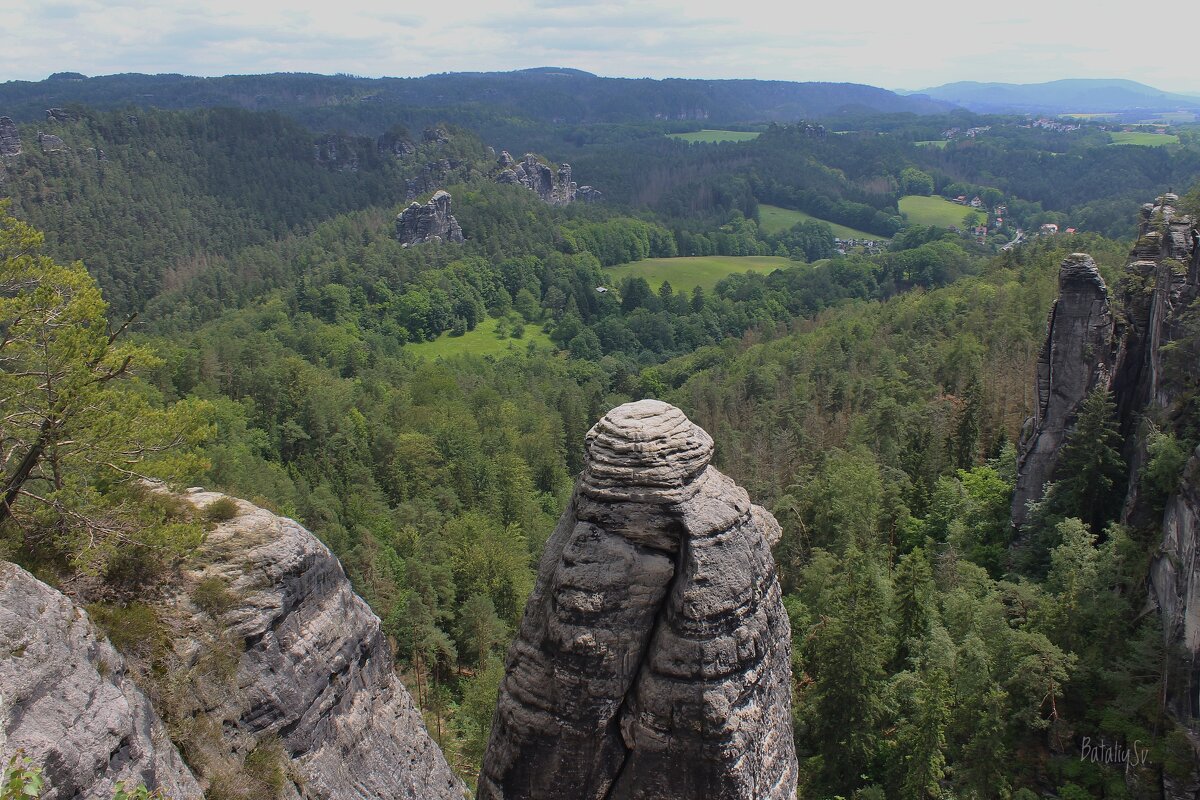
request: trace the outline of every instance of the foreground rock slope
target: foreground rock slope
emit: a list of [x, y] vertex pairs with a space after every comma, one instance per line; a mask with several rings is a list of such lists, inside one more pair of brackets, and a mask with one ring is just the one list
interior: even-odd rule
[[547, 545], [518, 636], [511, 649], [477, 793], [481, 800], [655, 798], [725, 800], [793, 798], [798, 775], [790, 715], [790, 632], [770, 547], [780, 534], [778, 522], [710, 464], [713, 440], [673, 406], [647, 399], [613, 409], [588, 433], [586, 464], [569, 505]]
[[[237, 514], [209, 533], [197, 564], [184, 575], [187, 587], [220, 581], [235, 600], [218, 615], [220, 626], [237, 644], [236, 689], [199, 695], [198, 713], [221, 723], [226, 745], [245, 753], [267, 740], [278, 740], [288, 761], [284, 798], [387, 798], [391, 800], [462, 800], [465, 789], [426, 730], [420, 712], [393, 670], [392, 657], [378, 618], [353, 591], [338, 559], [314, 536], [297, 523], [243, 501], [235, 501]], [[203, 667], [207, 646], [199, 637], [183, 637], [175, 645], [189, 674]], [[191, 491], [185, 498], [201, 509], [227, 499], [215, 492]], [[195, 591], [184, 591], [175, 600], [185, 617], [202, 615], [193, 604]]]
[[102, 637], [85, 614], [66, 597], [16, 565], [0, 561], [0, 758], [5, 766], [18, 751], [42, 768], [47, 787], [42, 800], [111, 800], [116, 783], [126, 781], [164, 790], [174, 800], [200, 800], [202, 790], [168, 737], [165, 726], [147, 698], [129, 676], [124, 658]]

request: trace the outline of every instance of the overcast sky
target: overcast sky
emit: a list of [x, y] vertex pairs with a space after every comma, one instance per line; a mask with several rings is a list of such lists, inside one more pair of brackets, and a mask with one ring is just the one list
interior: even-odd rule
[[[1200, 94], [1200, 72], [1191, 66], [1191, 39], [1200, 29], [1200, 3], [1178, 2], [1138, 19], [1142, 5], [1085, 0], [954, 0], [712, 0], [617, 2], [578, 0], [294, 0], [284, 4], [273, 0], [0, 0], [0, 80], [37, 80], [59, 70], [89, 74], [175, 72], [198, 75], [299, 71], [377, 76], [413, 76], [444, 72], [568, 66], [607, 76], [730, 78], [841, 81], [914, 89], [959, 80], [1035, 82], [1071, 77], [1118, 77], [1141, 81], [1165, 90]], [[1180, 45], [1170, 49], [1173, 31]]]

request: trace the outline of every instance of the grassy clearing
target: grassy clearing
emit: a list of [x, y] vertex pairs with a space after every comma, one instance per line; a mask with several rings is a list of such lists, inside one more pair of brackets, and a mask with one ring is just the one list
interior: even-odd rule
[[669, 138], [679, 139], [693, 144], [698, 143], [741, 142], [753, 140], [759, 136], [760, 132], [729, 131], [723, 130], [703, 130], [695, 132], [668, 134]]
[[429, 358], [448, 357], [465, 354], [478, 355], [501, 355], [513, 350], [523, 353], [531, 341], [539, 347], [553, 347], [554, 345], [538, 324], [526, 324], [521, 338], [515, 339], [510, 337], [498, 338], [497, 331], [498, 319], [489, 317], [479, 323], [473, 331], [469, 331], [461, 336], [452, 336], [448, 331], [432, 341], [406, 344], [405, 349], [416, 355]]
[[770, 205], [759, 204], [760, 229], [769, 234], [778, 233], [788, 229], [800, 222], [811, 219], [827, 223], [831, 228], [835, 237], [845, 239], [870, 239], [881, 240], [885, 238], [881, 236], [817, 218], [804, 212]]
[[944, 139], [942, 140], [936, 140], [918, 141], [914, 142], [914, 145], [922, 147], [931, 147], [939, 149], [943, 149], [948, 145], [949, 141]]
[[1157, 146], [1171, 144], [1177, 144], [1179, 140], [1177, 135], [1171, 134], [1160, 134], [1138, 131], [1121, 131], [1117, 132], [1110, 132], [1111, 144], [1118, 145]]
[[786, 258], [769, 256], [700, 256], [694, 257], [659, 258], [648, 259], [608, 268], [608, 272], [617, 284], [626, 277], [637, 276], [644, 277], [655, 290], [665, 281], [669, 281], [674, 290], [690, 292], [697, 286], [709, 291], [723, 278], [729, 275], [748, 272], [767, 273], [799, 263]]
[[[907, 218], [910, 223], [918, 225], [946, 227], [963, 227], [963, 217], [973, 209], [960, 205], [936, 196], [909, 195], [899, 199], [899, 209]], [[986, 221], [986, 215], [981, 212], [974, 211], [979, 225]]]

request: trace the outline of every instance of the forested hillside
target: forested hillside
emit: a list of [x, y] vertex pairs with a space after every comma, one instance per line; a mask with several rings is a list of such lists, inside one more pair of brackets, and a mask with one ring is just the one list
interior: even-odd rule
[[[1143, 149], [1051, 140], [1033, 129], [936, 148], [914, 147], [924, 122], [880, 118], [878, 128], [838, 134], [810, 121], [766, 127], [754, 142], [689, 145], [634, 126], [595, 127], [592, 142], [555, 128], [537, 144], [607, 196], [603, 202], [551, 206], [523, 186], [500, 184], [493, 143], [453, 124], [418, 134], [388, 123], [384, 137], [314, 134], [283, 114], [223, 109], [88, 111], [48, 124], [64, 147], [45, 148], [32, 124], [20, 127], [22, 154], [4, 158], [0, 372], [5, 513], [0, 518], [0, 553], [118, 620], [154, 613], [153, 599], [204, 535], [204, 522], [143, 491], [142, 475], [222, 490], [297, 518], [331, 546], [378, 617], [435, 736], [465, 780], [474, 781], [489, 731], [505, 651], [519, 622], [542, 548], [569, 498], [588, 428], [615, 404], [649, 396], [675, 403], [716, 440], [716, 462], [784, 524], [776, 556], [793, 632], [794, 723], [803, 797], [1126, 797], [1192, 772], [1195, 755], [1163, 703], [1167, 653], [1157, 615], [1144, 612], [1148, 563], [1162, 533], [1156, 521], [1123, 526], [1067, 483], [1038, 512], [1034, 548], [1015, 556], [1010, 512], [1022, 426], [1036, 405], [1035, 372], [1064, 257], [1086, 250], [1112, 286], [1124, 285], [1131, 240], [1104, 238], [1133, 228], [1138, 203], [1200, 172], [1195, 145]], [[906, 221], [896, 205], [901, 196], [980, 193], [1026, 225], [1092, 212], [1097, 224], [1000, 250], [1001, 239]], [[779, 255], [785, 266], [767, 274], [731, 270], [711, 288], [682, 292], [635, 276], [613, 281], [611, 268], [648, 257]], [[1191, 388], [1178, 413], [1161, 423], [1147, 473], [1165, 497], [1177, 483], [1200, 427]], [[403, 245], [394, 237], [397, 211], [445, 188], [466, 241]], [[1100, 396], [1067, 446], [1065, 473], [1113, 458], [1114, 413]], [[1079, 759], [1080, 736], [1142, 743], [1151, 760], [1129, 785], [1120, 766]], [[503, 338], [500, 355], [422, 357], [416, 345], [465, 343], [483, 334]], [[1169, 366], [1192, 388], [1195, 330], [1183, 324]], [[772, 235], [757, 224], [760, 202], [814, 216]], [[835, 241], [828, 221], [862, 228], [881, 237], [872, 249]], [[153, 662], [139, 640], [113, 639]], [[321, 85], [356, 87], [354, 79], [312, 79]]]

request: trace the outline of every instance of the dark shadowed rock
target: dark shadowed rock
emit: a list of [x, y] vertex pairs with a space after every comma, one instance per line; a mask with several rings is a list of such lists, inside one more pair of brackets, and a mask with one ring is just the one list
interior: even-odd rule
[[579, 186], [576, 196], [576, 198], [586, 203], [598, 202], [603, 200], [603, 193], [598, 189], [589, 185]]
[[713, 440], [673, 406], [650, 399], [613, 408], [588, 434], [586, 463], [569, 506], [548, 543], [518, 637], [511, 649], [479, 785], [479, 800], [591, 799], [734, 800], [792, 798], [798, 780], [790, 717], [790, 631], [770, 550], [781, 529], [769, 512], [751, 504], [746, 492], [710, 465]]
[[415, 202], [399, 214], [396, 220], [396, 238], [405, 246], [434, 242], [462, 243], [464, 239], [461, 227], [451, 212], [451, 195], [443, 190], [438, 190], [427, 204], [423, 205]]
[[1019, 527], [1029, 520], [1028, 504], [1042, 499], [1045, 484], [1052, 479], [1060, 449], [1074, 423], [1080, 406], [1089, 393], [1098, 386], [1107, 388], [1114, 365], [1114, 326], [1105, 284], [1092, 257], [1076, 252], [1062, 261], [1059, 279], [1059, 296], [1050, 312], [1047, 335], [1038, 363], [1036, 404], [1033, 417], [1027, 421], [1020, 444], [1017, 481], [1012, 504], [1013, 523]]
[[5, 766], [18, 749], [43, 769], [47, 785], [42, 800], [110, 800], [116, 783], [124, 781], [162, 789], [174, 800], [200, 800], [203, 792], [172, 743], [158, 714], [128, 675], [125, 660], [95, 629], [86, 614], [66, 597], [15, 565], [0, 561], [0, 760]]
[[314, 153], [316, 162], [342, 172], [358, 172], [360, 164], [359, 154], [353, 138], [336, 134], [330, 134], [321, 138], [314, 146]]
[[0, 157], [11, 157], [21, 155], [22, 147], [18, 128], [12, 119], [6, 116], [0, 116]]

